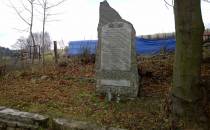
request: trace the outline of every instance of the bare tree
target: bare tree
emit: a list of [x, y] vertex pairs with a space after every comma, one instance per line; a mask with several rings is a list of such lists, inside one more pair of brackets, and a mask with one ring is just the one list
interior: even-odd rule
[[62, 51], [65, 47], [65, 45], [64, 40], [59, 40], [61, 41], [58, 41], [59, 46]]
[[[37, 46], [38, 44], [41, 48], [41, 50], [45, 49], [43, 50], [46, 51], [50, 50], [50, 47], [52, 43], [50, 36], [51, 35], [47, 32], [45, 32], [44, 43], [45, 43], [43, 47], [42, 43], [43, 37], [42, 35], [44, 34], [38, 32], [34, 33], [33, 34], [34, 38]], [[30, 45], [32, 45], [32, 39], [29, 35], [28, 40]]]
[[[29, 26], [29, 33], [32, 38], [33, 46], [35, 46], [36, 45], [33, 34], [33, 30], [34, 14], [34, 10], [35, 0], [24, 0], [26, 1], [25, 4], [22, 0], [21, 2], [22, 6], [24, 10], [25, 11], [21, 11], [23, 10], [17, 8], [12, 2], [13, 1], [9, 0], [9, 2], [11, 6], [15, 11], [16, 13], [23, 22]], [[26, 18], [24, 15], [23, 17], [23, 12], [26, 12], [29, 14], [29, 18]], [[35, 55], [33, 54], [32, 60], [32, 64], [34, 61], [34, 57]], [[34, 50], [33, 52], [35, 52], [35, 47]], [[27, 2], [27, 6], [26, 4]]]
[[17, 39], [16, 43], [13, 45], [12, 46], [13, 49], [18, 50], [26, 49], [28, 45], [27, 39], [25, 37], [21, 36], [21, 37]]
[[[45, 45], [45, 39], [44, 41], [45, 37], [45, 30], [46, 22], [48, 22], [50, 16], [56, 15], [58, 14], [54, 14], [50, 13], [50, 11], [51, 9], [56, 7], [60, 5], [67, 0], [62, 0], [56, 3], [49, 3], [49, 0], [38, 0], [38, 2], [41, 7], [43, 11], [42, 12], [42, 18], [43, 16], [42, 23], [42, 46], [44, 47]], [[45, 60], [44, 53], [45, 48], [43, 48], [42, 49], [42, 55], [43, 65], [45, 64]]]

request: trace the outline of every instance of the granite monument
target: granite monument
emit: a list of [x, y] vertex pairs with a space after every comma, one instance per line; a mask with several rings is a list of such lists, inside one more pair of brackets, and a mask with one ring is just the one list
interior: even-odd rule
[[96, 56], [96, 81], [97, 79], [96, 88], [96, 92], [99, 94], [106, 94], [111, 96], [110, 98], [114, 96], [121, 97], [126, 97], [130, 98], [137, 97], [139, 89], [139, 79], [137, 66], [135, 46], [135, 29], [131, 23], [121, 18], [117, 11], [116, 11], [110, 6], [106, 0], [100, 3], [100, 17], [98, 27], [98, 40]]

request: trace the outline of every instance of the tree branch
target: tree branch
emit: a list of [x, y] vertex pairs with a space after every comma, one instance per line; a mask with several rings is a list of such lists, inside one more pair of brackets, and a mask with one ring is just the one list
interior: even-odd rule
[[62, 21], [60, 20], [56, 19], [58, 20], [55, 19], [53, 20], [46, 20], [46, 22], [57, 22]]
[[34, 1], [35, 0], [27, 0], [31, 5]]
[[39, 5], [43, 8], [44, 8], [44, 4], [39, 1], [41, 0], [37, 0], [39, 4], [37, 5]]
[[174, 0], [172, 0], [172, 4], [169, 3], [165, 0], [164, 1], [165, 3], [167, 8], [169, 7], [167, 6], [173, 7], [174, 5]]
[[22, 20], [27, 24], [30, 26], [30, 23], [25, 19], [24, 18], [21, 14], [22, 13], [18, 10], [17, 9], [11, 1], [12, 0], [9, 0], [10, 4], [17, 14], [21, 19]]
[[24, 9], [30, 13], [32, 13], [30, 9], [27, 8], [23, 2], [22, 0], [21, 3]]
[[29, 32], [28, 29], [29, 28], [23, 29], [13, 28], [13, 29], [18, 31], [21, 32]]
[[47, 13], [46, 16], [54, 16], [59, 15], [64, 13]]
[[55, 4], [48, 7], [46, 7], [46, 9], [50, 9], [55, 7], [61, 4], [67, 0], [61, 0], [61, 1]]

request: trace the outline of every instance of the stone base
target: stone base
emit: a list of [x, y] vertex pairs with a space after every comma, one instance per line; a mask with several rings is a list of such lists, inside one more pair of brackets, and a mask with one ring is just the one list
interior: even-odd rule
[[115, 128], [111, 127], [99, 126], [95, 124], [90, 123], [81, 121], [68, 120], [64, 119], [54, 119], [53, 122], [53, 130], [127, 130], [125, 129]]
[[125, 98], [125, 97], [130, 98], [134, 98], [138, 96], [138, 90], [139, 92], [138, 88], [124, 87], [108, 86], [101, 86], [97, 88], [96, 89], [96, 93], [100, 95], [106, 95], [110, 92], [112, 95], [113, 96], [117, 96]]
[[18, 111], [18, 110], [6, 108], [4, 107], [0, 107], [0, 129], [3, 130], [39, 130], [39, 128], [47, 128], [48, 126], [48, 122], [49, 118], [38, 114], [31, 113]]
[[0, 130], [127, 130], [118, 128], [103, 126], [99, 126], [93, 123], [86, 122], [82, 121], [69, 120], [63, 119], [53, 119], [52, 123], [52, 127], [53, 128], [49, 127], [49, 118], [38, 114], [33, 113], [23, 112], [13, 109], [5, 108], [7, 107], [1, 107], [0, 105]]

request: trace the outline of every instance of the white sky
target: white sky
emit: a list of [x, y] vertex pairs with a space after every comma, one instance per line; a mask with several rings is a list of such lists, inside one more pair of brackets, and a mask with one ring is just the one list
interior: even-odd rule
[[[52, 9], [50, 13], [62, 13], [55, 18], [61, 20], [58, 22], [53, 22], [47, 23], [46, 30], [50, 33], [52, 40], [64, 40], [67, 46], [68, 41], [81, 40], [87, 39], [85, 40], [97, 39], [97, 27], [99, 19], [99, 5], [102, 0], [67, 0], [64, 4]], [[166, 32], [170, 32], [174, 31], [174, 22], [173, 9], [170, 7], [166, 8], [164, 0], [107, 0], [112, 7], [117, 10], [122, 17], [133, 24], [135, 29], [136, 29], [137, 35], [149, 34]], [[17, 38], [21, 36], [27, 36], [27, 33], [19, 32], [13, 28], [24, 29], [27, 27], [16, 14], [14, 10], [5, 4], [4, 0], [0, 0], [0, 14], [1, 18], [0, 23], [0, 46], [9, 47], [15, 43]], [[202, 10], [204, 23], [206, 27], [210, 27], [210, 14], [209, 16], [210, 8], [210, 4], [202, 1]], [[34, 24], [34, 32], [41, 32], [42, 28], [41, 21], [36, 20]], [[17, 7], [21, 0], [12, 0]], [[41, 19], [37, 13], [34, 19]], [[51, 2], [55, 2], [58, 0], [51, 0]], [[169, 2], [172, 0], [168, 0]]]

